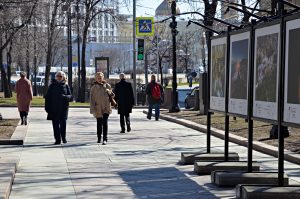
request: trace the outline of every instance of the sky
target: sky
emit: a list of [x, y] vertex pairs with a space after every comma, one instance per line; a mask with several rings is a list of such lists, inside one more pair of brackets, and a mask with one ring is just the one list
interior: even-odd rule
[[[164, 1], [162, 0], [137, 0], [137, 7], [136, 9], [137, 17], [144, 16], [154, 16], [156, 8]], [[124, 14], [128, 14], [128, 13], [132, 14], [132, 6], [131, 4], [130, 8], [124, 7], [126, 6], [120, 6], [120, 13]], [[177, 4], [179, 7], [181, 12], [189, 11], [190, 10], [188, 5], [183, 3], [178, 2]], [[131, 1], [132, 3], [132, 0]]]

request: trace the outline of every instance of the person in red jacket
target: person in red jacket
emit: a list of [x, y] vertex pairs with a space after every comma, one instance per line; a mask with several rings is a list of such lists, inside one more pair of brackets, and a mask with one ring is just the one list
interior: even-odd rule
[[152, 75], [151, 78], [151, 82], [147, 85], [146, 90], [147, 97], [149, 106], [148, 107], [148, 112], [147, 117], [150, 121], [151, 120], [152, 112], [153, 107], [155, 110], [155, 120], [158, 121], [160, 112], [160, 106], [163, 101], [163, 89], [161, 85], [156, 82], [156, 80], [155, 75]]

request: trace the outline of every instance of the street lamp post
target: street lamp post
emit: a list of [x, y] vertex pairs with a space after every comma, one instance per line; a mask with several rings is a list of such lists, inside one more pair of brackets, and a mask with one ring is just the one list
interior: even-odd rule
[[177, 29], [176, 14], [176, 0], [172, 0], [171, 5], [172, 19], [172, 23], [171, 21], [170, 25], [172, 32], [172, 44], [173, 46], [172, 51], [173, 63], [173, 67], [172, 74], [173, 72], [172, 90], [172, 106], [169, 112], [179, 112], [180, 110], [178, 106], [178, 101], [177, 82], [177, 74], [176, 69], [177, 65], [176, 54], [176, 38], [177, 32], [176, 27]]
[[79, 21], [80, 15], [79, 4], [79, 0], [77, 0], [76, 5], [77, 17], [76, 15], [77, 23], [77, 53], [78, 59], [77, 63], [78, 71], [77, 70], [78, 74], [78, 80], [77, 78], [78, 84], [78, 92], [77, 101], [80, 101], [81, 87], [80, 74], [81, 74], [80, 70], [81, 65], [80, 54], [80, 29], [79, 25], [80, 27]]
[[72, 83], [72, 44], [71, 35], [72, 37], [71, 30], [71, 2], [74, 0], [68, 0], [67, 17], [67, 31], [68, 49], [68, 83], [71, 91], [73, 90]]

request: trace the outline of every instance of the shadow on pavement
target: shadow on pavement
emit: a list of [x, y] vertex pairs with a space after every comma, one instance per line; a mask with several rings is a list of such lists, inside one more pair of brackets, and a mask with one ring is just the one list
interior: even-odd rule
[[218, 198], [206, 189], [190, 179], [177, 169], [173, 167], [166, 167], [164, 168], [153, 168], [141, 170], [134, 170], [118, 172], [120, 176], [128, 185], [137, 197], [138, 198], [168, 198], [177, 199], [187, 198], [191, 199], [198, 198], [202, 198], [211, 199]]

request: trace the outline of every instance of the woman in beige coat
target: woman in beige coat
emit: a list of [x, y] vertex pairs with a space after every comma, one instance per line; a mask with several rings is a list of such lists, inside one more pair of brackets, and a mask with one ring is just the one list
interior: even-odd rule
[[104, 74], [101, 72], [97, 72], [95, 75], [95, 82], [93, 86], [91, 87], [90, 98], [90, 112], [97, 120], [97, 133], [98, 139], [97, 143], [101, 142], [102, 131], [103, 133], [103, 140], [102, 144], [105, 145], [107, 144], [108, 119], [110, 112], [112, 111], [110, 103], [109, 96], [114, 97], [114, 93], [112, 91], [111, 87], [104, 79]]

